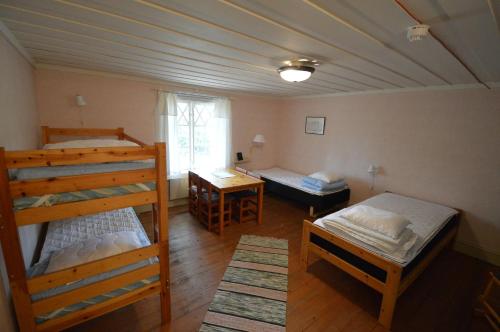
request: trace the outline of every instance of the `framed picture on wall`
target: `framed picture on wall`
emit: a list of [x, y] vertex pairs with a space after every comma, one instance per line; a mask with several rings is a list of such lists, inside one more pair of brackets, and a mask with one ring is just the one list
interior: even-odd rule
[[305, 131], [306, 134], [309, 134], [324, 135], [326, 117], [316, 117], [306, 116]]

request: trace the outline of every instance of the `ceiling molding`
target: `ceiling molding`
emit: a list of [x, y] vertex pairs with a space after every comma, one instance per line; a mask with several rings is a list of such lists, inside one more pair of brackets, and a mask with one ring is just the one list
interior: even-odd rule
[[[479, 83], [474, 83], [470, 84], [465, 84], [447, 85], [437, 86], [417, 87], [409, 88], [387, 89], [378, 90], [360, 91], [343, 93], [339, 93], [319, 94], [307, 96], [301, 96], [283, 97], [289, 99], [307, 99], [316, 98], [335, 97], [342, 96], [365, 95], [392, 94], [409, 92], [432, 91], [443, 91], [458, 90], [475, 89], [479, 89], [488, 90], [485, 86]], [[494, 89], [500, 88], [500, 82], [488, 82], [487, 84]]]
[[1, 21], [0, 22], [0, 31], [5, 37], [28, 62], [34, 68], [36, 64], [34, 60], [24, 47], [21, 45], [15, 36], [5, 24]]

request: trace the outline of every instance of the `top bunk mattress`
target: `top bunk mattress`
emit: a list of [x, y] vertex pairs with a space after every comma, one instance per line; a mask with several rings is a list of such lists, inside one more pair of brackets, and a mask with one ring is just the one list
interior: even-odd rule
[[30, 180], [44, 178], [49, 178], [63, 176], [72, 176], [89, 174], [93, 174], [141, 169], [154, 168], [155, 164], [154, 160], [148, 160], [144, 161], [136, 161], [122, 162], [104, 163], [82, 164], [76, 165], [54, 166], [50, 166], [26, 168], [20, 169], [15, 172], [15, 180]]
[[327, 229], [323, 223], [324, 218], [325, 219], [339, 216], [352, 207], [341, 210], [324, 217], [316, 220], [314, 224], [344, 239], [392, 261], [402, 266], [408, 265], [423, 249], [446, 225], [449, 220], [459, 212], [445, 206], [408, 197], [391, 193], [383, 193], [368, 199], [353, 206], [361, 204], [396, 213], [408, 219], [411, 223], [408, 227], [417, 235], [417, 239], [414, 245], [409, 251], [403, 259], [389, 254], [360, 240], [359, 240], [340, 230]]
[[251, 173], [255, 173], [262, 177], [305, 192], [313, 195], [322, 196], [328, 195], [334, 193], [339, 192], [348, 188], [347, 184], [345, 187], [330, 191], [317, 191], [306, 187], [302, 185], [302, 180], [304, 177], [304, 175], [284, 169], [277, 167], [267, 169], [254, 171]]

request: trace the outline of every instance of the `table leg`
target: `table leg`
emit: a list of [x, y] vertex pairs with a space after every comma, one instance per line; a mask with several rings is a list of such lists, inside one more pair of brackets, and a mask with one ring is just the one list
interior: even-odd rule
[[224, 227], [224, 191], [220, 190], [219, 195], [219, 228], [219, 235], [221, 236], [223, 235]]
[[258, 207], [257, 205], [258, 213], [258, 224], [262, 224], [262, 219], [263, 201], [263, 196], [264, 188], [263, 184], [260, 184], [258, 188]]

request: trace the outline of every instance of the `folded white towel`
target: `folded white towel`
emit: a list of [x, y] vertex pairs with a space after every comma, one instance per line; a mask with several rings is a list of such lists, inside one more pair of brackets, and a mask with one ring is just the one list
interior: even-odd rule
[[402, 216], [392, 212], [364, 205], [357, 205], [351, 208], [347, 208], [341, 215], [342, 217], [347, 219], [357, 226], [363, 227], [385, 235], [394, 239], [398, 239], [401, 234], [410, 223], [407, 219]]
[[[395, 245], [401, 245], [404, 239], [403, 236], [399, 236], [397, 239], [393, 239], [393, 238], [376, 231], [363, 227], [361, 227], [353, 223], [349, 220], [339, 215], [335, 216], [330, 215], [323, 218], [323, 224], [325, 224], [333, 222], [341, 224], [342, 226], [350, 228], [351, 230], [369, 237], [371, 237], [390, 244]], [[403, 232], [401, 235], [405, 234]]]
[[329, 220], [323, 220], [324, 226], [329, 230], [335, 233], [340, 232], [365, 243], [384, 252], [389, 254], [400, 262], [404, 262], [406, 257], [417, 241], [418, 237], [411, 229], [407, 228], [404, 230], [400, 237], [400, 243], [397, 244], [385, 241], [379, 238], [371, 236], [366, 233], [360, 233], [349, 227], [345, 223], [340, 220], [342, 218], [334, 218]]

